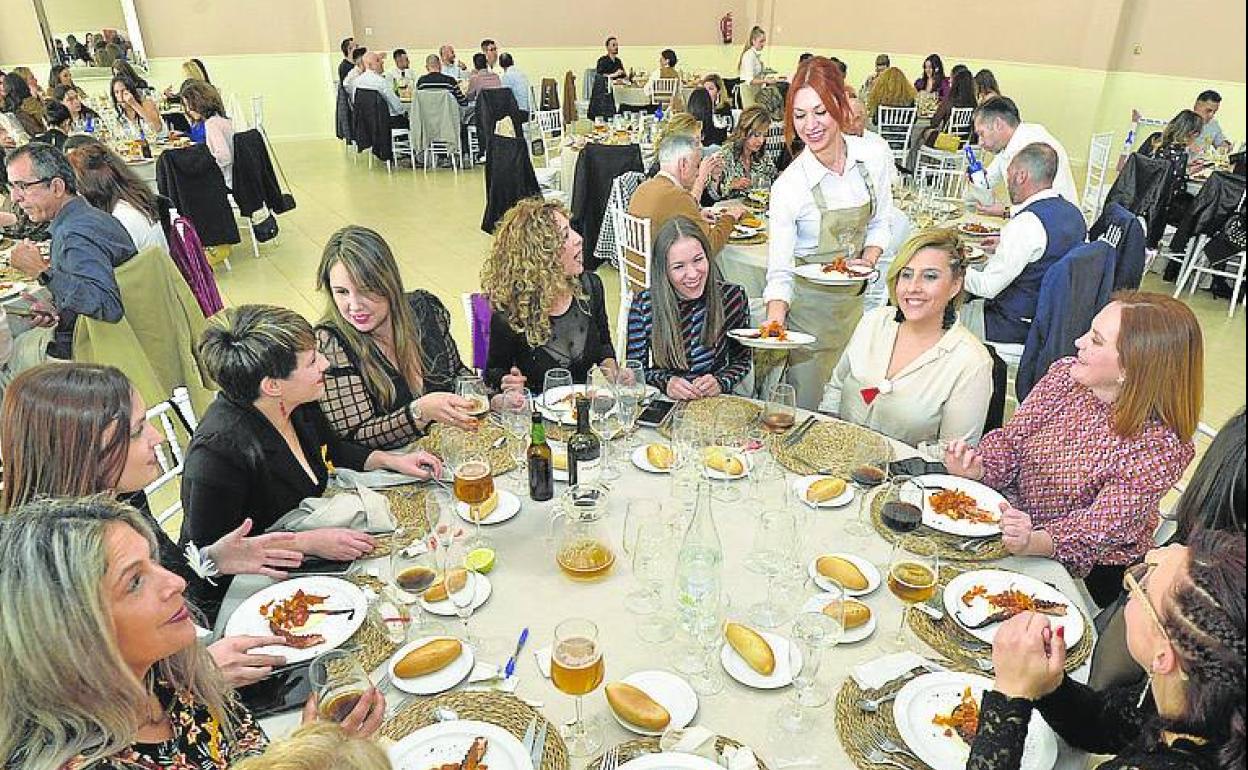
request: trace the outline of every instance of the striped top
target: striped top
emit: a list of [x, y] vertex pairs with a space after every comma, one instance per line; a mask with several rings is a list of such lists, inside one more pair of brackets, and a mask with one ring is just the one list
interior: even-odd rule
[[[686, 372], [651, 364], [651, 348], [654, 318], [650, 290], [646, 289], [636, 294], [630, 308], [628, 325], [627, 358], [643, 362], [647, 383], [665, 392], [668, 382], [675, 377], [691, 378], [707, 374], [713, 374], [719, 382], [722, 391], [728, 394], [750, 371], [752, 357], [749, 350], [724, 334], [709, 348], [701, 342], [706, 313], [705, 299], [678, 300], [678, 309], [685, 348], [690, 367]], [[750, 320], [747, 296], [742, 286], [720, 281], [718, 285], [723, 297], [726, 330], [750, 327]]]

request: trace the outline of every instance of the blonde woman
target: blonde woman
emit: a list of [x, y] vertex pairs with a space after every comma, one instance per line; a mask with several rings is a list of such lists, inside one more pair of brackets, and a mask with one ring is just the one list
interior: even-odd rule
[[867, 102], [867, 112], [868, 120], [874, 125], [877, 121], [878, 108], [882, 106], [895, 107], [909, 107], [914, 106], [917, 95], [914, 85], [910, 83], [902, 71], [895, 67], [890, 67], [878, 76], [869, 94]]
[[496, 232], [491, 252], [481, 272], [481, 285], [494, 310], [490, 323], [490, 340], [485, 379], [494, 388], [524, 383], [535, 394], [544, 387], [544, 373], [553, 368], [569, 368], [576, 382], [585, 382], [590, 368], [598, 364], [612, 370], [616, 364], [602, 282], [596, 274], [584, 272], [581, 236], [571, 228], [567, 212], [560, 204], [525, 198], [505, 214]]
[[713, 199], [720, 200], [739, 195], [751, 189], [769, 189], [778, 175], [775, 163], [766, 151], [766, 134], [771, 125], [770, 115], [762, 107], [754, 106], [743, 111], [737, 124], [727, 141], [718, 151], [723, 163], [722, 172], [708, 181], [707, 190]]
[[468, 430], [477, 424], [467, 411], [473, 404], [454, 394], [455, 378], [471, 373], [461, 360], [450, 330], [450, 315], [438, 298], [423, 289], [405, 293], [397, 263], [387, 243], [375, 230], [353, 225], [337, 230], [326, 244], [317, 273], [316, 287], [328, 300], [327, 312], [317, 330], [317, 346], [329, 363], [320, 407], [334, 432], [346, 439], [378, 450], [403, 448], [424, 434], [434, 420]]
[[928, 440], [977, 439], [982, 432], [992, 391], [992, 360], [985, 346], [956, 319], [966, 268], [962, 244], [955, 230], [933, 229], [920, 232], [902, 246], [886, 277], [891, 304], [868, 312], [862, 318], [826, 385], [820, 410], [861, 425], [913, 446]]
[[391, 765], [385, 751], [373, 740], [350, 733], [335, 723], [315, 722], [303, 725], [287, 738], [274, 741], [261, 756], [246, 759], [234, 766], [230, 770], [391, 770]]
[[757, 88], [775, 82], [775, 77], [767, 77], [772, 71], [767, 68], [762, 59], [761, 55], [767, 40], [766, 30], [759, 26], [755, 26], [751, 29], [747, 44], [739, 57], [738, 66], [738, 76], [743, 84]]

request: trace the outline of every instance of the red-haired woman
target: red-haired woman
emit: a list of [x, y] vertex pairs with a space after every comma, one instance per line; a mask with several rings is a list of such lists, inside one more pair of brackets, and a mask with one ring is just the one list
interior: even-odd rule
[[870, 273], [890, 240], [891, 193], [890, 180], [893, 158], [860, 137], [847, 135], [840, 129], [849, 117], [849, 103], [840, 69], [826, 57], [813, 57], [800, 65], [788, 91], [784, 117], [786, 142], [801, 138], [804, 148], [773, 184], [770, 205], [771, 228], [767, 282], [764, 291], [768, 320], [816, 336], [815, 344], [791, 353], [788, 377], [797, 390], [798, 406], [814, 410], [821, 400], [823, 388], [862, 314], [861, 285], [827, 287], [794, 277], [794, 268], [803, 264], [831, 262], [838, 257], [847, 258], [850, 267]]

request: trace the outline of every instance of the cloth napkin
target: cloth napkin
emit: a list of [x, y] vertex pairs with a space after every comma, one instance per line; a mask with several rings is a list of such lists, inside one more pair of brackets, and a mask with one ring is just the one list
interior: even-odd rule
[[752, 750], [745, 746], [739, 748], [725, 747], [722, 753], [716, 751], [715, 745], [717, 736], [709, 730], [699, 725], [679, 730], [667, 730], [660, 739], [660, 748], [664, 751], [677, 752], [696, 755], [715, 762], [729, 770], [758, 770], [758, 762]]
[[372, 489], [377, 489], [417, 483], [419, 479], [408, 475], [384, 469], [368, 471], [357, 471], [345, 468], [336, 468], [331, 477], [331, 483], [340, 488], [351, 490], [362, 486]]
[[546, 646], [533, 651], [534, 656], [540, 672], [544, 678], [551, 679], [552, 655], [552, 650], [550, 646]]
[[345, 492], [329, 498], [305, 498], [298, 508], [286, 514], [271, 527], [269, 531], [306, 531], [323, 528], [340, 527], [371, 533], [390, 533], [398, 526], [386, 498], [365, 486], [357, 485], [353, 492]]
[[853, 669], [852, 677], [857, 685], [864, 690], [876, 690], [917, 668], [933, 665], [929, 661], [916, 653], [907, 651], [892, 654], [860, 664]]

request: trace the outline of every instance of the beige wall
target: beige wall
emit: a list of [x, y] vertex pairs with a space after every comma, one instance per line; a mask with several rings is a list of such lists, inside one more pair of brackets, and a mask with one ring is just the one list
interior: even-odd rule
[[39, 26], [32, 3], [28, 0], [0, 0], [0, 65], [9, 66], [20, 65], [47, 67], [48, 56], [42, 40]]
[[[1225, 81], [1244, 81], [1246, 66], [1245, 26], [1246, 10], [1243, 1], [1213, 0], [1129, 0], [1130, 12], [1126, 14], [1110, 70], [1147, 73]], [[1137, 44], [1141, 53], [1134, 53]]]
[[322, 0], [208, 0], [197, 2], [179, 2], [171, 0], [134, 0], [149, 58], [232, 55], [237, 54], [318, 52], [324, 50], [321, 29], [316, 8]]
[[126, 26], [120, 0], [42, 0], [48, 22], [53, 34], [72, 32], [98, 31], [106, 28], [124, 31]]

